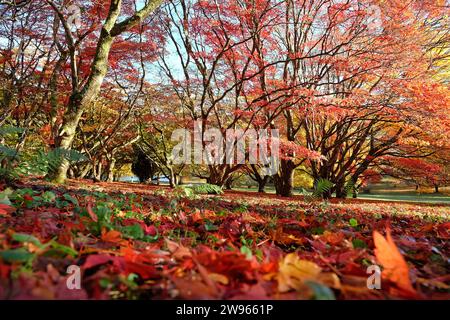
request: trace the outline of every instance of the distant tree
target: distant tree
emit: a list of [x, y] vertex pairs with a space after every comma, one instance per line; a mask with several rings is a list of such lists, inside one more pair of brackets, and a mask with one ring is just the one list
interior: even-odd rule
[[135, 156], [134, 160], [132, 164], [132, 171], [139, 179], [141, 183], [144, 182], [153, 177], [157, 170], [156, 166], [139, 147], [135, 147]]

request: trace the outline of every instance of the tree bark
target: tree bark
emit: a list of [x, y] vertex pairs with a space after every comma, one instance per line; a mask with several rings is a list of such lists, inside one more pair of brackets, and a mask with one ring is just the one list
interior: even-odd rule
[[107, 182], [113, 182], [114, 180], [114, 172], [116, 161], [116, 159], [114, 158], [112, 158], [108, 165], [107, 170]]
[[293, 175], [295, 167], [294, 163], [290, 160], [286, 160], [282, 159], [280, 162], [280, 167], [278, 173], [274, 176], [274, 180], [276, 192], [277, 195], [284, 197], [291, 197], [293, 194]]
[[[159, 6], [162, 0], [152, 0], [132, 16], [120, 22], [116, 23], [121, 11], [122, 0], [111, 0], [108, 15], [103, 25], [97, 45], [96, 51], [87, 82], [80, 91], [78, 87], [78, 76], [76, 70], [72, 70], [72, 95], [70, 96], [67, 110], [64, 116], [62, 125], [55, 142], [55, 146], [70, 151], [79, 121], [87, 106], [98, 96], [102, 84], [108, 69], [108, 60], [111, 48], [115, 37], [137, 25]], [[50, 172], [49, 177], [54, 181], [58, 183], [63, 183], [67, 177], [67, 171], [70, 164], [65, 158], [55, 172]], [[63, 23], [71, 51], [75, 52], [73, 41], [73, 37], [67, 27], [67, 23], [63, 18], [61, 13], [51, 1], [49, 1], [54, 9], [57, 11]], [[72, 57], [72, 63], [74, 63], [74, 57]]]
[[347, 197], [347, 191], [343, 182], [340, 182], [336, 184], [334, 188], [335, 190], [336, 198], [342, 199], [346, 199]]
[[435, 184], [434, 185], [435, 193], [439, 193], [439, 185]]
[[265, 176], [260, 180], [258, 182], [258, 192], [261, 193], [265, 193], [265, 187], [267, 183], [269, 176]]

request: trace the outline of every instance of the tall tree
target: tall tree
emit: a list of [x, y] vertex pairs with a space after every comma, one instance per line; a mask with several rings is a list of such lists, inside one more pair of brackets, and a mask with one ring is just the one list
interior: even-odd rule
[[[138, 26], [162, 3], [162, 0], [152, 0], [144, 1], [142, 7], [126, 17], [121, 16], [123, 4], [123, 0], [108, 0], [109, 8], [104, 18], [104, 22], [100, 26], [101, 30], [96, 40], [96, 46], [95, 53], [89, 67], [89, 74], [85, 82], [81, 83], [79, 77], [77, 53], [78, 49], [79, 40], [71, 29], [68, 19], [63, 12], [63, 7], [55, 1], [44, 0], [51, 6], [58, 18], [64, 33], [65, 43], [70, 62], [71, 92], [63, 118], [63, 122], [57, 134], [55, 141], [55, 146], [64, 149], [70, 149], [77, 130], [80, 119], [88, 106], [99, 94], [104, 79], [107, 74], [108, 68], [108, 61], [114, 41], [120, 36]], [[65, 159], [56, 171], [51, 173], [52, 178], [58, 182], [62, 182], [66, 179], [69, 163]], [[136, 8], [138, 3], [134, 3]]]

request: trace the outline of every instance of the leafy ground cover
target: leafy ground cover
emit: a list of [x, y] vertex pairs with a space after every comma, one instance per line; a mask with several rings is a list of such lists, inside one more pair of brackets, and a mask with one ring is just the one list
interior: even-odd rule
[[[434, 205], [353, 200], [327, 202], [304, 201], [300, 198], [281, 199], [273, 195], [260, 195], [242, 192], [231, 192], [220, 195], [199, 195], [180, 188], [174, 190], [153, 186], [118, 183], [91, 183], [87, 181], [69, 181], [64, 187], [52, 185], [40, 180], [29, 179], [11, 188], [0, 186], [0, 299], [282, 299], [450, 299], [449, 249], [450, 209], [444, 205]], [[382, 266], [381, 291], [367, 288], [367, 268], [375, 264]], [[67, 268], [72, 265], [80, 266], [82, 273], [81, 290], [70, 290], [67, 286]]]

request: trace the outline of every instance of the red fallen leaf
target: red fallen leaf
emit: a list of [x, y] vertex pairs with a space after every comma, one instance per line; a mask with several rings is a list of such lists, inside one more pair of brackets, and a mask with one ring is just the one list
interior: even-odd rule
[[319, 239], [315, 240], [309, 240], [308, 238], [308, 240], [313, 248], [321, 252], [324, 252], [328, 250], [327, 246], [323, 241]]
[[15, 208], [7, 205], [5, 204], [0, 204], [0, 215], [6, 215], [11, 213], [15, 211]]
[[262, 263], [260, 269], [261, 273], [272, 273], [277, 271], [278, 269], [278, 261], [271, 261], [273, 262]]
[[293, 244], [300, 245], [304, 244], [307, 241], [303, 238], [296, 237], [294, 234], [285, 233], [283, 229], [283, 227], [279, 226], [276, 230], [276, 231], [271, 233], [272, 240], [278, 243], [280, 243], [284, 245], [289, 245]]
[[367, 277], [367, 273], [365, 268], [361, 267], [361, 265], [357, 263], [353, 262], [349, 262], [345, 264], [344, 268], [340, 269], [340, 270], [343, 274], [348, 275], [358, 276], [366, 278]]
[[334, 232], [325, 231], [323, 235], [320, 238], [325, 241], [325, 242], [335, 246], [336, 245], [341, 244], [345, 237], [343, 233], [342, 232], [338, 232], [332, 233]]
[[235, 220], [231, 218], [227, 218], [221, 225], [219, 228], [219, 233], [220, 233], [232, 239], [237, 239], [241, 236], [242, 232], [241, 229], [242, 225], [241, 221]]
[[161, 276], [154, 265], [161, 259], [161, 256], [155, 255], [136, 252], [136, 251], [130, 248], [125, 247], [121, 250], [124, 255], [125, 263], [125, 271], [127, 274], [132, 273], [138, 274], [142, 279], [158, 278]]
[[155, 226], [151, 225], [149, 226], [145, 225], [144, 230], [145, 235], [155, 236], [158, 232], [157, 228]]
[[86, 260], [82, 267], [84, 268], [82, 269], [88, 269], [111, 262], [113, 262], [114, 265], [120, 269], [123, 269], [123, 258], [121, 257], [114, 256], [103, 254], [99, 254], [95, 255], [89, 255]]
[[98, 222], [98, 218], [96, 214], [95, 214], [92, 209], [92, 205], [93, 204], [89, 203], [87, 205], [87, 211], [89, 215], [94, 222]]
[[306, 227], [310, 226], [309, 225], [307, 222], [303, 221], [301, 221], [293, 219], [283, 218], [285, 219], [279, 219], [278, 221], [278, 225], [293, 225], [305, 228]]
[[448, 223], [443, 223], [438, 225], [437, 228], [437, 232], [440, 237], [444, 239], [450, 239], [450, 222], [446, 222]]
[[206, 247], [205, 247], [203, 252], [200, 253], [195, 256], [196, 260], [210, 272], [226, 275], [230, 280], [235, 281], [252, 282], [255, 278], [255, 273], [257, 270], [257, 266], [252, 264], [252, 262], [246, 259], [245, 255], [235, 252], [221, 252], [213, 251]]
[[375, 247], [375, 256], [384, 269], [382, 273], [387, 279], [396, 284], [399, 289], [411, 297], [418, 295], [411, 283], [409, 276], [409, 269], [407, 264], [394, 242], [391, 236], [390, 229], [387, 227], [386, 235], [388, 236], [385, 239], [378, 231], [374, 231], [373, 235]]
[[192, 222], [195, 223], [201, 221], [203, 221], [203, 218], [200, 212], [201, 211], [197, 211], [191, 215]]

